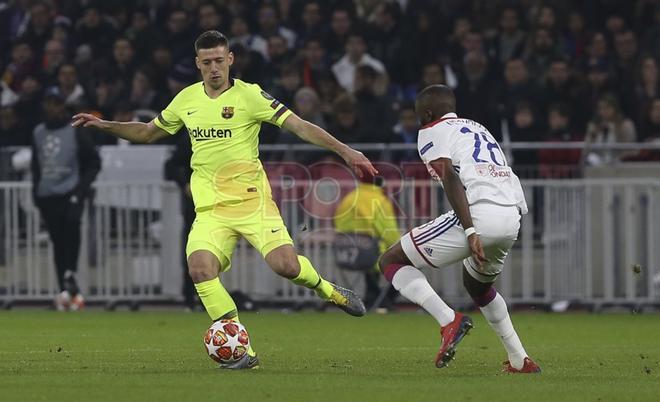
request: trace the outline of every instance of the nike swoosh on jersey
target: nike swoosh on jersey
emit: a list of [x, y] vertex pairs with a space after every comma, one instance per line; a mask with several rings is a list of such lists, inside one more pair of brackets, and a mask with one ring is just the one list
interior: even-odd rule
[[197, 110], [193, 111], [188, 111], [187, 114], [190, 115], [197, 112]]

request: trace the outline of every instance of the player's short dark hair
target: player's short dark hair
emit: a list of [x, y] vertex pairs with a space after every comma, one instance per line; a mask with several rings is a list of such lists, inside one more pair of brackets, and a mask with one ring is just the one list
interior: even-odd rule
[[220, 46], [228, 47], [228, 40], [226, 36], [220, 32], [216, 30], [210, 30], [201, 34], [196, 40], [194, 46], [196, 54], [201, 49], [211, 49]]

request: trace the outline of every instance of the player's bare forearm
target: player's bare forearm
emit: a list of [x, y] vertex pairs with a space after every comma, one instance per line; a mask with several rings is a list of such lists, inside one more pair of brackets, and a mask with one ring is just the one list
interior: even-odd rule
[[81, 113], [73, 116], [72, 126], [79, 127], [95, 128], [108, 133], [116, 137], [137, 143], [150, 143], [167, 136], [166, 132], [158, 127], [152, 122], [147, 123], [137, 122], [120, 122], [103, 120], [90, 114]]
[[322, 128], [314, 124], [302, 119], [295, 115], [292, 115], [285, 120], [283, 127], [297, 135], [298, 137], [307, 142], [324, 148], [332, 151], [343, 157], [346, 152], [351, 148], [338, 140]]
[[463, 228], [468, 228], [473, 227], [473, 223], [465, 190], [459, 177], [454, 170], [450, 160], [443, 158], [431, 163], [432, 166], [441, 178], [445, 192], [450, 203]]
[[147, 124], [140, 122], [126, 122], [102, 121], [100, 129], [117, 137], [136, 143], [146, 143], [150, 142], [147, 133]]
[[362, 153], [351, 148], [334, 137], [323, 129], [303, 119], [292, 113], [284, 122], [283, 127], [292, 132], [305, 141], [335, 152], [354, 170], [359, 177], [367, 177], [376, 175], [378, 172], [371, 163]]

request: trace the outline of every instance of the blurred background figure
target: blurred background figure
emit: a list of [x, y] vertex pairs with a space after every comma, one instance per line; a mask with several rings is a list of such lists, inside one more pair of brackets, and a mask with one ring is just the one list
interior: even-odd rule
[[44, 122], [38, 125], [33, 131], [32, 175], [34, 200], [45, 223], [53, 248], [58, 281], [61, 292], [56, 296], [55, 305], [57, 310], [78, 310], [84, 306], [84, 300], [76, 280], [81, 234], [81, 219], [86, 199], [91, 195], [91, 185], [100, 170], [101, 164], [99, 156], [91, 140], [84, 131], [69, 126], [70, 114], [66, 106], [64, 97], [58, 91], [52, 90], [46, 93], [43, 100]]
[[[382, 176], [361, 181], [356, 188], [345, 196], [340, 202], [336, 210], [334, 218], [335, 229], [338, 233], [350, 235], [361, 235], [371, 239], [378, 249], [376, 254], [376, 258], [392, 245], [399, 241], [400, 235], [394, 206], [383, 189], [384, 182]], [[367, 308], [381, 308], [387, 310], [392, 309], [396, 295], [396, 290], [387, 284], [388, 291], [380, 305], [374, 305], [382, 291], [380, 283], [380, 276], [375, 260], [369, 268], [357, 267], [353, 269], [364, 269], [364, 276], [366, 287], [366, 293], [363, 298]], [[363, 243], [359, 238], [353, 237], [355, 243]], [[365, 250], [369, 255], [371, 250]]]
[[612, 95], [605, 95], [598, 101], [596, 115], [594, 119], [588, 124], [585, 139], [587, 151], [586, 158], [586, 163], [590, 165], [600, 165], [604, 163], [608, 163], [630, 155], [630, 152], [623, 151], [601, 150], [589, 150], [590, 145], [596, 143], [618, 143], [635, 142], [637, 139], [636, 129], [633, 121], [623, 114], [619, 101]]
[[195, 218], [195, 213], [190, 184], [190, 179], [192, 172], [190, 165], [190, 160], [192, 156], [192, 150], [189, 138], [185, 135], [176, 135], [178, 140], [176, 144], [173, 152], [166, 162], [164, 168], [164, 178], [177, 184], [181, 192], [180, 202], [183, 225], [181, 231], [182, 252], [181, 253], [182, 274], [184, 279], [182, 292], [185, 306], [189, 310], [194, 311], [198, 305], [196, 298], [196, 293], [193, 281], [188, 273], [188, 268], [187, 259], [184, 251], [185, 247], [191, 227]]

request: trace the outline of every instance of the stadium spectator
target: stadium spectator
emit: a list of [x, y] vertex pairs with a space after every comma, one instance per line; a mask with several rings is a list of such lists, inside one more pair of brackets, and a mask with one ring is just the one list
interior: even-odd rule
[[184, 88], [197, 80], [198, 75], [195, 67], [185, 61], [176, 64], [167, 77], [167, 86], [169, 89], [169, 95], [173, 96], [178, 93]]
[[28, 75], [23, 81], [19, 93], [19, 98], [15, 105], [21, 121], [25, 122], [26, 126], [31, 130], [35, 127], [38, 122], [39, 111], [41, 110], [41, 97], [44, 89], [39, 78], [35, 75]]
[[302, 86], [301, 74], [298, 68], [295, 64], [284, 64], [276, 84], [271, 91], [273, 96], [285, 105], [292, 105], [296, 91]]
[[351, 16], [347, 9], [340, 8], [333, 10], [330, 25], [330, 30], [325, 41], [325, 46], [332, 62], [336, 62], [343, 56], [347, 40], [350, 33], [353, 28], [353, 24]]
[[587, 41], [587, 33], [584, 18], [578, 11], [573, 11], [568, 14], [566, 31], [564, 32], [563, 39], [563, 45], [562, 45], [565, 55], [572, 59], [581, 59], [584, 55], [586, 51]]
[[128, 85], [135, 71], [134, 52], [132, 43], [126, 37], [121, 37], [114, 41], [113, 50], [113, 61], [111, 69], [112, 74]]
[[529, 71], [530, 76], [534, 77], [537, 84], [542, 84], [544, 80], [551, 61], [559, 56], [558, 46], [557, 48], [556, 38], [552, 35], [550, 30], [544, 28], [540, 28], [533, 32], [529, 41], [529, 45], [525, 53], [524, 58]]
[[54, 87], [65, 99], [66, 105], [75, 108], [79, 108], [88, 104], [84, 88], [83, 88], [78, 79], [77, 70], [75, 65], [71, 63], [64, 63], [59, 68], [57, 72], [57, 82]]
[[166, 101], [156, 89], [152, 80], [153, 74], [149, 68], [145, 66], [137, 69], [134, 74], [132, 80], [130, 94], [128, 99], [131, 105], [134, 105], [137, 109], [160, 110], [166, 107]]
[[609, 62], [611, 55], [610, 57], [609, 47], [605, 35], [601, 32], [596, 32], [592, 34], [588, 43], [586, 54], [587, 54], [587, 60], [589, 63], [594, 62], [602, 62], [606, 63]]
[[5, 146], [25, 146], [30, 145], [31, 141], [29, 132], [17, 114], [15, 108], [8, 106], [2, 106], [0, 109], [0, 147]]
[[[651, 102], [642, 122], [640, 139], [647, 143], [660, 144], [660, 98], [654, 98]], [[636, 154], [632, 154], [628, 156], [625, 156], [621, 159], [628, 161], [653, 161], [660, 162], [660, 150], [654, 149], [642, 149]]]
[[94, 3], [90, 3], [84, 11], [81, 19], [76, 22], [76, 38], [79, 45], [88, 45], [92, 53], [95, 57], [107, 57], [111, 52], [113, 47], [112, 45], [118, 33], [115, 27], [101, 14], [100, 10]]
[[365, 128], [365, 136], [361, 138], [359, 142], [390, 142], [391, 138], [387, 138], [386, 134], [391, 132], [391, 128], [394, 123], [392, 116], [394, 115], [392, 107], [392, 102], [386, 97], [378, 94], [377, 87], [379, 76], [378, 72], [372, 67], [368, 65], [361, 65], [357, 67], [355, 74], [354, 94], [359, 122], [368, 122]]
[[537, 29], [541, 29], [549, 31], [549, 33], [554, 34], [558, 30], [555, 10], [551, 6], [547, 5], [543, 5], [540, 9], [537, 20], [535, 25]]
[[266, 39], [258, 35], [255, 35], [250, 32], [247, 22], [244, 18], [238, 16], [233, 18], [230, 28], [231, 37], [230, 37], [229, 42], [230, 48], [234, 49], [238, 43], [245, 47], [245, 48], [259, 53], [264, 59], [268, 59], [268, 43]]
[[[406, 102], [399, 107], [398, 120], [396, 124], [393, 128], [393, 142], [409, 144], [417, 144], [417, 138], [419, 126], [416, 114], [415, 115], [414, 103], [410, 102]], [[392, 155], [392, 162], [396, 163], [413, 161], [417, 162], [419, 157], [417, 149], [409, 149], [411, 150], [395, 151]]]
[[274, 35], [267, 38], [267, 61], [269, 65], [274, 71], [276, 73], [282, 71], [283, 64], [289, 64], [291, 57], [291, 53], [288, 48], [284, 37], [280, 35]]
[[585, 139], [587, 149], [586, 154], [586, 162], [591, 165], [599, 165], [615, 161], [622, 157], [629, 156], [629, 152], [622, 151], [600, 150], [590, 150], [589, 145], [595, 143], [628, 143], [637, 141], [637, 136], [634, 122], [624, 115], [619, 102], [615, 96], [608, 94], [598, 100], [595, 118], [588, 124]]
[[356, 107], [354, 99], [347, 93], [336, 98], [333, 103], [333, 112], [334, 120], [329, 124], [330, 130], [328, 131], [339, 140], [348, 143], [358, 143], [367, 136], [363, 127], [363, 122], [360, 122], [356, 111]]
[[327, 72], [321, 72], [317, 78], [317, 84], [318, 92], [321, 102], [321, 109], [326, 121], [332, 121], [334, 108], [333, 104], [338, 97], [345, 92], [339, 85], [333, 73]]
[[136, 61], [139, 63], [143, 63], [147, 62], [152, 50], [159, 40], [157, 31], [151, 23], [149, 19], [149, 10], [144, 8], [138, 8], [133, 11], [130, 24], [125, 33], [126, 37], [130, 40], [133, 45]]
[[220, 7], [213, 3], [203, 3], [197, 10], [197, 34], [200, 34], [205, 31], [218, 29], [224, 25], [223, 23], [224, 21]]
[[592, 59], [587, 66], [586, 71], [586, 81], [585, 96], [583, 101], [590, 112], [589, 114], [592, 115], [596, 109], [596, 105], [599, 99], [609, 93], [615, 93], [616, 89], [613, 83], [612, 77], [609, 66], [606, 61], [602, 60]]
[[151, 64], [154, 69], [154, 82], [156, 83], [158, 88], [167, 88], [167, 78], [173, 66], [174, 62], [171, 51], [165, 45], [161, 45], [155, 47], [151, 53]]
[[264, 2], [259, 9], [257, 17], [259, 29], [259, 34], [262, 38], [267, 39], [273, 36], [279, 36], [285, 39], [287, 48], [292, 49], [296, 43], [296, 33], [289, 29], [283, 26], [280, 22], [277, 10], [273, 5]]
[[321, 4], [317, 1], [308, 1], [303, 7], [301, 15], [301, 25], [298, 34], [298, 44], [299, 46], [307, 42], [310, 38], [317, 37], [322, 37], [326, 32], [322, 19], [322, 13]]
[[382, 2], [375, 8], [373, 34], [371, 35], [370, 46], [371, 54], [385, 65], [388, 75], [397, 77], [397, 82], [406, 84], [415, 81], [414, 72], [412, 67], [415, 63], [409, 63], [409, 59], [406, 57], [407, 51], [404, 40], [402, 27], [400, 23], [402, 17], [401, 10], [398, 3], [394, 2]]
[[321, 74], [328, 69], [325, 50], [322, 41], [319, 37], [310, 37], [305, 43], [302, 52], [302, 59], [301, 63], [302, 67], [304, 85], [314, 87], [318, 87], [317, 80]]
[[46, 43], [50, 38], [52, 33], [54, 12], [49, 2], [43, 1], [36, 1], [29, 7], [29, 21], [26, 30], [20, 35], [21, 39], [30, 44], [31, 47], [39, 52], [43, 49]]
[[[581, 157], [581, 150], [577, 149], [543, 149], [539, 151], [539, 173], [542, 178], [564, 178], [573, 176], [575, 167], [579, 165]], [[548, 129], [543, 140], [550, 143], [563, 142], [580, 141], [584, 138], [571, 129], [569, 107], [565, 104], [553, 104], [548, 109]]]
[[320, 100], [317, 93], [312, 88], [306, 87], [302, 87], [295, 94], [293, 106], [294, 110], [298, 116], [322, 128], [326, 129], [327, 125], [320, 109]]
[[44, 97], [43, 103], [45, 121], [34, 129], [32, 140], [32, 169], [33, 191], [35, 202], [46, 225], [53, 247], [58, 280], [61, 291], [55, 301], [56, 308], [60, 310], [81, 308], [84, 302], [76, 280], [77, 265], [80, 245], [81, 218], [85, 201], [89, 195], [91, 185], [100, 169], [100, 158], [87, 134], [70, 126], [70, 115], [66, 108], [64, 97], [55, 91], [48, 91]]
[[639, 57], [638, 45], [636, 36], [630, 29], [616, 34], [614, 40], [615, 55], [614, 62], [615, 78], [618, 85], [619, 96], [623, 96], [622, 108], [628, 113], [632, 113], [634, 108], [632, 91], [634, 90], [636, 79], [635, 75], [638, 71]]
[[583, 98], [584, 94], [584, 86], [580, 82], [572, 73], [571, 68], [567, 60], [563, 58], [556, 58], [550, 64], [542, 91], [545, 105], [564, 104], [573, 111], [573, 115], [577, 117], [576, 121], [571, 124], [577, 125], [572, 127], [583, 131], [586, 125], [590, 111], [585, 106]]
[[55, 84], [57, 77], [57, 73], [61, 65], [67, 61], [66, 49], [61, 41], [53, 39], [46, 41], [44, 49], [44, 54], [42, 58], [42, 70], [45, 76], [46, 82], [49, 84]]
[[[536, 104], [540, 101], [539, 91], [534, 82], [530, 79], [528, 70], [525, 62], [521, 59], [511, 59], [505, 63], [504, 74], [504, 81], [500, 86], [495, 95], [497, 117], [510, 119], [516, 110], [515, 106], [522, 102], [530, 102]], [[492, 131], [497, 132], [495, 125]]]
[[495, 54], [495, 59], [502, 65], [507, 61], [513, 58], [517, 58], [521, 57], [525, 44], [525, 34], [520, 28], [520, 18], [517, 10], [512, 7], [506, 7], [500, 12], [499, 26], [499, 30], [497, 34], [494, 38], [491, 46], [494, 50]]
[[266, 64], [261, 54], [253, 50], [247, 48], [240, 43], [236, 43], [232, 49], [234, 56], [234, 63], [232, 66], [232, 76], [249, 82], [254, 82], [267, 87], [267, 83], [264, 77], [266, 76]]
[[346, 44], [346, 52], [344, 56], [332, 66], [332, 70], [339, 84], [346, 90], [352, 93], [354, 91], [355, 71], [359, 65], [370, 65], [377, 73], [385, 73], [385, 68], [382, 62], [373, 57], [367, 53], [367, 46], [365, 38], [361, 33], [356, 32], [352, 32], [348, 37]]
[[[531, 102], [522, 100], [514, 106], [513, 115], [510, 126], [510, 141], [531, 142], [543, 141], [543, 129], [537, 112]], [[533, 172], [538, 162], [538, 150], [513, 150], [513, 161], [508, 161], [520, 171], [521, 176], [525, 176], [527, 171]]]
[[4, 81], [0, 80], [0, 107], [10, 106], [17, 102], [19, 98], [17, 94], [10, 88], [7, 85]]
[[633, 109], [638, 113], [637, 121], [640, 122], [644, 120], [645, 115], [648, 111], [652, 101], [660, 96], [660, 84], [658, 64], [656, 59], [650, 56], [646, 56], [641, 60], [636, 78], [635, 90], [635, 105]]
[[171, 12], [168, 16], [165, 33], [160, 38], [163, 43], [167, 44], [172, 54], [172, 59], [176, 62], [185, 59], [192, 59], [194, 55], [193, 49], [191, 48], [190, 44], [195, 38], [188, 15], [183, 9], [178, 9]]
[[33, 48], [26, 42], [22, 41], [18, 41], [13, 44], [11, 55], [11, 62], [6, 67], [2, 76], [2, 80], [15, 92], [20, 92], [24, 80], [27, 76], [37, 72], [36, 62]]
[[466, 36], [472, 31], [472, 23], [468, 17], [460, 16], [454, 20], [452, 32], [448, 37], [446, 45], [448, 53], [455, 69], [460, 69], [460, 62], [464, 55], [464, 45]]
[[464, 56], [463, 67], [459, 81], [459, 84], [455, 92], [456, 96], [457, 108], [460, 112], [461, 116], [478, 121], [484, 122], [485, 125], [492, 119], [491, 112], [483, 105], [491, 102], [489, 97], [493, 89], [492, 80], [489, 79], [488, 72], [488, 60], [485, 54], [479, 50], [474, 50], [469, 52]]
[[660, 97], [657, 97], [651, 101], [651, 102], [644, 120], [643, 127], [643, 140], [651, 140], [656, 142], [660, 141]]

